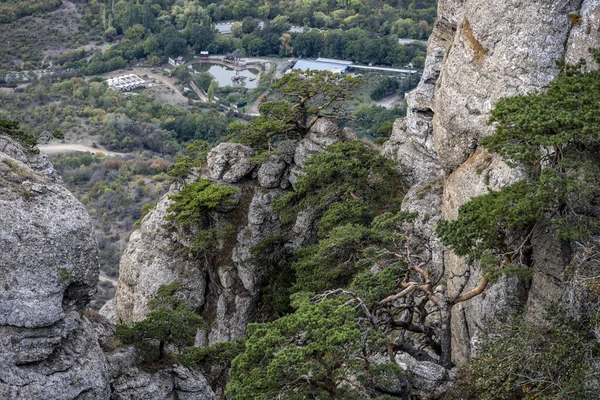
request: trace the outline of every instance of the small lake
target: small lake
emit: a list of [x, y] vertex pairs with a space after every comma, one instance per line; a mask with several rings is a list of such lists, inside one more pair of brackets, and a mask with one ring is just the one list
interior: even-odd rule
[[246, 79], [240, 80], [236, 83], [230, 79], [236, 75], [236, 71], [226, 66], [216, 64], [204, 63], [194, 65], [196, 71], [203, 72], [209, 72], [217, 81], [220, 87], [231, 86], [233, 87], [237, 86], [252, 89], [256, 88], [258, 84], [258, 79], [259, 71], [255, 69], [247, 69], [239, 71], [239, 75], [246, 77]]

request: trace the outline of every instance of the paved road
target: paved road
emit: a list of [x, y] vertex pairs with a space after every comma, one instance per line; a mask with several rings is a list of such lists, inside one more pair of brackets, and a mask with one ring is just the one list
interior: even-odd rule
[[202, 102], [207, 102], [208, 100], [207, 96], [204, 92], [204, 91], [197, 87], [197, 85], [192, 81], [189, 82], [192, 89], [198, 96]]
[[113, 152], [100, 147], [94, 147], [82, 144], [43, 144], [38, 146], [39, 150], [43, 153], [49, 155], [62, 153], [77, 152], [103, 153], [109, 156], [118, 156], [123, 155], [126, 153]]

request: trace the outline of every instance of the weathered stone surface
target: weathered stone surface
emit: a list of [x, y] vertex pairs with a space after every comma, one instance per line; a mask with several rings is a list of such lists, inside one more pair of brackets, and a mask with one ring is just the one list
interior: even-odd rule
[[568, 17], [569, 13], [578, 13], [582, 0], [572, 0], [529, 2], [520, 1], [492, 2], [485, 0], [466, 0], [453, 15], [457, 22], [456, 31], [452, 45], [446, 55], [440, 72], [439, 87], [435, 92], [435, 110], [433, 118], [434, 132], [434, 146], [439, 161], [445, 169], [452, 171], [465, 161], [474, 151], [482, 137], [490, 134], [494, 128], [487, 125], [489, 114], [495, 103], [501, 98], [529, 92], [544, 88], [558, 75], [557, 61], [563, 57], [571, 26]]
[[216, 314], [208, 335], [209, 343], [221, 342], [243, 337], [246, 331], [246, 326], [254, 318], [259, 290], [265, 271], [266, 265], [257, 265], [253, 260], [251, 249], [271, 235], [277, 235], [280, 231], [280, 225], [278, 217], [274, 214], [271, 204], [272, 200], [280, 195], [279, 190], [266, 191], [258, 187], [253, 190], [252, 197], [245, 216], [245, 226], [238, 232], [235, 245], [231, 252], [231, 262], [227, 265], [219, 267], [218, 272], [223, 289], [217, 301]]
[[532, 257], [535, 270], [525, 308], [525, 318], [533, 323], [542, 323], [546, 321], [546, 312], [549, 305], [560, 302], [567, 305], [567, 277], [565, 270], [570, 261], [571, 251], [567, 243], [557, 238], [555, 227], [547, 221], [541, 220], [534, 228], [531, 239], [533, 251]]
[[[57, 345], [52, 357], [29, 364], [19, 365], [0, 363], [0, 398], [7, 399], [20, 398], [30, 400], [44, 400], [48, 399], [69, 400], [77, 398], [86, 399], [108, 399], [110, 395], [110, 390], [105, 357], [100, 348], [93, 330], [88, 321], [79, 317], [76, 322], [76, 329], [72, 331]], [[32, 350], [20, 347], [14, 350], [24, 351]]]
[[112, 323], [115, 324], [119, 323], [118, 315], [116, 307], [116, 301], [114, 297], [113, 298], [107, 301], [101, 309], [100, 312], [102, 316]]
[[[590, 67], [596, 67], [587, 50], [600, 45], [599, 18], [600, 0], [572, 0], [528, 2], [521, 1], [493, 2], [486, 0], [443, 0], [438, 3], [438, 15], [435, 28], [429, 40], [425, 71], [419, 86], [408, 97], [407, 118], [395, 122], [391, 139], [383, 146], [383, 153], [397, 162], [399, 170], [413, 187], [404, 201], [403, 208], [429, 213], [426, 203], [419, 204], [415, 195], [425, 183], [445, 175], [441, 200], [441, 217], [449, 219], [456, 218], [460, 206], [475, 196], [499, 189], [521, 178], [519, 171], [511, 169], [495, 155], [486, 153], [479, 145], [482, 138], [492, 133], [494, 128], [486, 124], [493, 106], [501, 98], [545, 89], [558, 74], [557, 61], [563, 58], [572, 63], [584, 57]], [[498, 313], [522, 308], [527, 298], [527, 313], [539, 314], [557, 292], [559, 266], [548, 273], [543, 265], [550, 262], [539, 255], [545, 252], [544, 246], [539, 246], [535, 273], [531, 288], [513, 278], [502, 280], [486, 290], [485, 294], [453, 309], [454, 360], [459, 363], [468, 359], [471, 353], [471, 344], [486, 319]], [[443, 259], [448, 276], [457, 275], [464, 271], [465, 261], [442, 249]], [[425, 237], [433, 234], [438, 216], [432, 215], [432, 223], [414, 227]], [[482, 277], [475, 267], [470, 288]], [[460, 283], [450, 279], [447, 287], [451, 291]]]
[[0, 291], [0, 398], [51, 399], [70, 399], [80, 396], [87, 399], [106, 399], [109, 394], [103, 356], [94, 333], [80, 313], [95, 291], [98, 278], [98, 251], [93, 229], [85, 208], [62, 185], [62, 181], [45, 156], [30, 155], [11, 139], [0, 135], [0, 281], [4, 287]]
[[435, 180], [412, 186], [405, 196], [402, 203], [401, 210], [418, 214], [418, 216], [409, 228], [412, 235], [412, 242], [415, 248], [425, 249], [428, 254], [422, 254], [426, 258], [431, 258], [431, 265], [432, 269], [438, 276], [443, 273], [443, 266], [445, 249], [436, 235], [435, 231], [442, 214], [442, 198], [443, 182], [440, 178]]
[[212, 179], [218, 180], [222, 180], [228, 183], [238, 182], [241, 179], [249, 174], [257, 164], [249, 160], [254, 156], [254, 152], [250, 147], [235, 143], [221, 143], [209, 152], [207, 159], [209, 174]]
[[276, 157], [274, 157], [268, 161], [263, 163], [260, 167], [258, 171], [258, 181], [261, 186], [269, 189], [280, 187], [282, 178], [287, 167], [285, 161], [281, 160]]
[[289, 179], [293, 185], [305, 164], [306, 160], [313, 155], [323, 152], [324, 148], [336, 142], [344, 139], [343, 133], [335, 122], [328, 119], [320, 118], [311, 129], [308, 135], [299, 142], [296, 147], [293, 160], [295, 165], [292, 167]]
[[472, 198], [481, 195], [488, 193], [488, 190], [499, 190], [503, 187], [515, 182], [523, 177], [518, 169], [511, 168], [502, 161], [498, 155], [488, 153], [485, 149], [478, 149], [458, 168], [449, 175], [445, 181], [443, 197], [442, 214], [445, 219], [455, 219], [458, 215], [458, 208]]
[[150, 400], [173, 400], [180, 399], [209, 400], [217, 398], [204, 377], [198, 372], [179, 365], [174, 365], [154, 371], [146, 371], [140, 368], [139, 359], [133, 347], [122, 347], [112, 352], [107, 354], [108, 363], [113, 381], [111, 400], [127, 400], [131, 399]]
[[[194, 308], [198, 309], [204, 304], [206, 283], [203, 267], [200, 262], [189, 253], [185, 240], [174, 223], [164, 219], [168, 214], [167, 209], [171, 202], [166, 195], [160, 200], [155, 209], [144, 218], [139, 229], [131, 234], [128, 245], [121, 257], [119, 281], [115, 299], [115, 305], [117, 317], [115, 322], [128, 323], [139, 321], [145, 318], [149, 311], [147, 305], [148, 301], [156, 296], [156, 292], [161, 285], [167, 285], [175, 281], [179, 282], [187, 302]], [[110, 315], [110, 308], [114, 305], [109, 305], [100, 310], [101, 314], [114, 321], [114, 316]], [[178, 188], [174, 188], [168, 194], [172, 194]]]
[[[311, 155], [322, 151], [326, 146], [343, 139], [340, 129], [331, 121], [322, 118], [315, 125], [308, 136], [297, 144], [285, 142], [278, 145], [278, 158], [273, 157], [257, 169], [249, 160], [255, 153], [249, 148], [240, 144], [222, 143], [208, 154], [208, 176], [217, 183], [233, 185], [241, 189], [234, 205], [214, 213], [213, 218], [233, 225], [237, 232], [234, 240], [226, 239], [205, 259], [191, 255], [187, 249], [195, 234], [194, 230], [183, 230], [165, 219], [170, 202], [166, 196], [160, 200], [156, 208], [145, 217], [139, 229], [133, 233], [121, 260], [119, 283], [114, 303], [107, 303], [100, 313], [117, 322], [130, 322], [142, 320], [148, 314], [147, 302], [156, 296], [157, 288], [177, 280], [183, 288], [188, 302], [201, 312], [210, 326], [196, 334], [196, 343], [203, 346], [245, 336], [247, 325], [255, 316], [260, 287], [267, 265], [256, 265], [251, 250], [268, 237], [285, 233], [290, 238], [287, 249], [300, 246], [314, 239], [316, 230], [314, 213], [304, 213], [292, 229], [292, 233], [281, 232], [280, 223], [270, 203], [283, 192], [281, 188], [288, 188], [291, 177], [290, 170], [301, 171], [294, 162], [303, 162]], [[181, 188], [173, 187], [171, 193]]]
[[406, 377], [410, 383], [414, 391], [418, 393], [421, 398], [425, 400], [438, 398], [441, 393], [448, 378], [448, 371], [444, 368], [434, 363], [427, 361], [418, 361], [411, 356], [405, 353], [398, 353], [396, 356], [396, 361], [401, 368], [405, 371]]
[[[391, 137], [384, 145], [381, 154], [395, 161], [399, 171], [405, 180], [412, 185], [422, 182], [429, 181], [441, 176], [443, 172], [438, 160], [434, 147], [432, 122], [434, 111], [434, 95], [435, 85], [438, 79], [445, 51], [442, 41], [432, 36], [423, 76], [417, 88], [407, 95], [407, 117], [394, 122]], [[433, 43], [438, 43], [435, 47]]]
[[597, 68], [598, 66], [591, 55], [588, 49], [596, 48], [600, 42], [600, 0], [584, 0], [578, 13], [572, 14], [576, 17], [578, 14], [581, 20], [573, 20], [565, 56], [565, 62], [576, 64], [581, 58], [585, 60], [589, 68]]
[[[523, 305], [526, 298], [526, 289], [524, 283], [513, 277], [503, 279], [495, 285], [490, 285], [483, 294], [468, 302], [459, 304], [454, 308], [452, 321], [453, 337], [453, 357], [456, 362], [462, 362], [470, 358], [473, 346], [473, 342], [486, 321], [498, 314], [517, 310]], [[445, 219], [456, 219], [459, 207], [473, 197], [484, 194], [491, 190], [497, 190], [521, 178], [520, 172], [507, 166], [497, 155], [490, 154], [484, 150], [479, 149], [446, 179], [444, 187], [442, 215]], [[451, 252], [445, 252], [445, 264], [450, 275], [460, 276], [467, 269], [467, 262], [464, 258], [458, 257]], [[465, 290], [467, 291], [477, 286], [482, 277], [478, 270], [473, 269], [470, 281]], [[462, 283], [462, 278], [448, 279], [447, 286], [452, 294]]]

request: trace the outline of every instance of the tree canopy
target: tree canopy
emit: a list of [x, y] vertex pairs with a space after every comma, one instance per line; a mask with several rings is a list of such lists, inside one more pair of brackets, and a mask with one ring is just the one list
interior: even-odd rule
[[248, 337], [244, 352], [233, 361], [230, 373], [232, 380], [227, 387], [227, 396], [233, 399], [275, 398], [290, 399], [312, 398], [316, 399], [337, 398], [361, 399], [360, 387], [348, 379], [354, 374], [357, 384], [366, 377], [364, 369], [369, 365], [354, 356], [360, 353], [361, 330], [356, 320], [356, 311], [351, 307], [345, 306], [338, 300], [330, 300], [313, 304], [305, 297], [297, 299], [296, 312], [267, 324], [252, 324], [248, 326]]
[[562, 239], [584, 239], [597, 229], [598, 211], [594, 205], [600, 193], [597, 183], [600, 176], [600, 165], [598, 158], [600, 139], [600, 101], [595, 93], [600, 89], [600, 71], [559, 76], [546, 92], [529, 94], [500, 100], [492, 112], [490, 120], [496, 127], [494, 135], [482, 140], [482, 145], [503, 156], [507, 162], [523, 171], [525, 178], [496, 192], [477, 197], [460, 207], [458, 219], [454, 221], [443, 221], [437, 229], [441, 239], [459, 255], [467, 255], [496, 265], [499, 261], [516, 265], [526, 265], [528, 261], [526, 255], [533, 226], [543, 217], [549, 219]]
[[343, 118], [344, 103], [352, 98], [354, 89], [362, 82], [358, 79], [347, 75], [335, 74], [324, 71], [313, 71], [301, 72], [295, 71], [287, 74], [271, 87], [275, 100], [264, 102], [260, 107], [260, 116], [247, 124], [239, 122], [230, 124], [229, 130], [231, 138], [259, 149], [273, 150], [273, 143], [278, 140], [303, 138], [320, 118], [324, 117]]
[[142, 353], [146, 361], [166, 360], [167, 354], [167, 345], [174, 345], [180, 353], [185, 348], [193, 345], [197, 329], [205, 325], [199, 315], [188, 309], [188, 304], [179, 297], [181, 287], [175, 282], [169, 285], [162, 285], [157, 292], [157, 298], [147, 304], [151, 310], [144, 320], [128, 326], [124, 325], [118, 325], [118, 337], [125, 343], [134, 344]]

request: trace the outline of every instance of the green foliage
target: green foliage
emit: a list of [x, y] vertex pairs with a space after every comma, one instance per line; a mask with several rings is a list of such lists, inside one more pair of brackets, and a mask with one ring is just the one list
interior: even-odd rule
[[184, 348], [193, 345], [196, 332], [197, 329], [203, 327], [204, 323], [201, 317], [193, 312], [183, 309], [177, 309], [173, 310], [165, 307], [161, 307], [147, 314], [147, 318], [130, 326], [120, 325], [117, 328], [117, 333], [120, 340], [126, 344], [133, 344], [141, 351], [142, 355], [146, 361], [157, 361], [164, 360], [167, 355], [165, 348], [167, 344], [175, 345], [180, 351]]
[[[401, 272], [406, 271], [406, 265], [395, 258], [391, 253], [398, 242], [403, 240], [399, 237], [403, 223], [412, 221], [415, 215], [403, 212], [387, 212], [374, 218], [370, 225], [342, 224], [333, 228], [319, 240], [317, 244], [298, 249], [295, 254], [295, 260], [292, 265], [297, 278], [292, 289], [296, 292], [309, 292], [316, 293], [328, 289], [350, 286], [369, 306], [395, 291], [397, 278]], [[375, 276], [368, 270], [374, 263], [385, 268]]]
[[139, 219], [135, 222], [135, 226], [140, 226], [141, 224], [142, 219], [153, 210], [156, 208], [156, 204], [151, 204], [145, 203], [147, 204], [143, 204], [141, 210], [140, 215], [140, 219]]
[[359, 297], [365, 301], [367, 307], [372, 308], [378, 302], [390, 295], [394, 293], [397, 288], [397, 279], [408, 271], [407, 265], [403, 262], [397, 262], [388, 266], [380, 272], [375, 274], [368, 270], [363, 271], [356, 276], [350, 285], [350, 289], [354, 291]]
[[260, 303], [265, 310], [271, 314], [278, 315], [286, 314], [292, 311], [290, 303], [290, 296], [292, 293], [292, 286], [295, 280], [295, 274], [290, 264], [292, 253], [289, 248], [285, 239], [282, 235], [274, 234], [266, 238], [257, 245], [251, 249], [252, 260], [256, 265], [263, 266], [266, 270], [266, 282], [262, 284]]
[[292, 221], [300, 212], [314, 207], [323, 213], [324, 229], [328, 229], [344, 221], [364, 222], [368, 223], [377, 211], [394, 208], [394, 202], [399, 201], [398, 196], [401, 192], [402, 183], [389, 160], [378, 155], [362, 141], [353, 141], [336, 143], [328, 147], [324, 153], [315, 155], [307, 160], [303, 172], [295, 184], [295, 192], [285, 195], [274, 201], [274, 208], [284, 222]]
[[361, 333], [359, 325], [355, 320], [356, 312], [352, 307], [342, 306], [340, 300], [329, 300], [313, 305], [305, 298], [299, 298], [296, 303], [297, 311], [270, 323], [248, 325], [248, 336], [244, 352], [233, 360], [230, 372], [231, 380], [227, 387], [227, 397], [233, 399], [277, 398], [284, 399], [295, 399], [312, 398], [316, 399], [335, 398], [357, 399], [361, 398], [357, 387], [344, 384], [351, 375], [359, 383], [365, 379], [364, 362], [353, 356], [361, 349], [360, 341]]
[[170, 284], [166, 285], [162, 285], [157, 289], [156, 297], [150, 300], [147, 305], [149, 309], [153, 310], [157, 309], [161, 307], [165, 307], [170, 309], [174, 309], [185, 308], [185, 303], [179, 295], [182, 289], [181, 285], [176, 280]]
[[292, 265], [296, 278], [292, 290], [314, 292], [328, 288], [341, 287], [350, 282], [353, 277], [366, 266], [363, 251], [371, 245], [382, 241], [380, 231], [369, 226], [378, 213], [398, 208], [401, 185], [400, 179], [388, 160], [378, 155], [362, 141], [338, 142], [328, 147], [324, 153], [315, 155], [307, 160], [302, 174], [295, 183], [296, 191], [282, 196], [273, 202], [274, 207], [284, 223], [290, 222], [301, 212], [307, 210], [317, 211], [319, 216], [318, 229], [320, 240], [316, 244], [296, 250]]
[[296, 139], [304, 137], [319, 118], [330, 115], [332, 107], [341, 107], [352, 98], [354, 89], [362, 82], [358, 79], [347, 75], [336, 75], [332, 73], [323, 71], [314, 71], [302, 72], [294, 71], [285, 75], [271, 87], [278, 97], [277, 100], [265, 102], [259, 108], [261, 115], [248, 124], [234, 123], [228, 129], [230, 138], [251, 146], [259, 150], [273, 150], [273, 143], [285, 139]]
[[397, 119], [406, 115], [406, 111], [405, 108], [393, 108], [389, 110], [379, 106], [373, 105], [362, 105], [354, 114], [354, 119], [348, 123], [348, 126], [354, 130], [358, 135], [362, 134], [366, 136], [373, 137], [378, 135], [389, 136], [393, 122]]
[[598, 144], [600, 136], [600, 124], [595, 116], [600, 110], [600, 101], [595, 95], [600, 89], [600, 70], [572, 76], [562, 76], [556, 79], [545, 93], [536, 93], [503, 99], [498, 102], [491, 114], [490, 122], [497, 123], [495, 134], [483, 140], [483, 146], [502, 155], [505, 159], [523, 167], [532, 175], [539, 173], [541, 167], [548, 165], [554, 169], [569, 168], [579, 165], [581, 157], [577, 153], [584, 149], [590, 149]]
[[204, 166], [209, 147], [208, 143], [204, 141], [195, 140], [185, 147], [185, 155], [181, 155], [176, 158], [176, 162], [170, 166], [168, 173], [174, 180], [187, 178], [192, 170], [198, 169]]
[[370, 367], [370, 373], [372, 374], [374, 383], [379, 387], [384, 388], [389, 387], [393, 387], [398, 381], [404, 377], [404, 372], [397, 363], [386, 363], [382, 364], [374, 365]]
[[134, 344], [147, 362], [158, 361], [164, 361], [168, 355], [166, 345], [172, 345], [178, 348], [179, 355], [184, 348], [193, 345], [196, 332], [198, 328], [204, 327], [204, 322], [199, 315], [187, 309], [188, 305], [178, 296], [180, 289], [179, 283], [175, 282], [167, 286], [161, 285], [157, 292], [157, 297], [148, 304], [152, 310], [144, 320], [130, 325], [117, 325], [117, 336], [124, 344]]
[[[19, 122], [1, 118], [0, 119], [0, 133], [8, 136], [14, 139], [20, 143], [27, 151], [34, 154], [38, 154], [40, 152], [37, 148], [38, 141], [38, 137], [29, 133], [24, 132], [19, 126]], [[56, 138], [63, 138], [64, 136], [63, 132], [59, 130], [54, 130], [51, 135]]]
[[234, 187], [214, 184], [208, 179], [200, 179], [187, 185], [179, 192], [168, 197], [174, 202], [166, 210], [171, 213], [166, 220], [172, 220], [178, 224], [185, 227], [196, 225], [202, 225], [206, 224], [207, 212], [221, 206], [231, 205], [233, 202], [232, 196], [240, 191]]
[[514, 398], [553, 400], [566, 399], [588, 399], [592, 393], [586, 390], [588, 375], [594, 345], [594, 341], [587, 330], [574, 321], [553, 321], [550, 328], [535, 327], [521, 318], [517, 317], [505, 322], [500, 322], [490, 327], [489, 334], [482, 342], [478, 356], [474, 358], [468, 368], [471, 384], [477, 389], [477, 398], [483, 400], [496, 400]]
[[377, 101], [389, 96], [396, 94], [396, 93], [400, 87], [400, 83], [398, 79], [392, 78], [385, 78], [380, 80], [375, 88], [371, 91], [370, 96], [372, 100]]
[[[165, 190], [164, 185], [165, 176], [169, 163], [162, 159], [144, 156], [129, 156], [125, 158], [107, 158], [101, 153], [70, 153], [51, 156], [51, 162], [62, 177], [67, 187], [86, 207], [92, 218], [100, 252], [100, 270], [113, 279], [118, 276], [119, 259], [136, 221], [142, 218], [142, 210], [144, 203], [147, 209], [156, 203]], [[111, 297], [112, 286], [107, 290], [100, 291], [92, 304], [96, 309], [103, 304], [99, 299], [100, 295], [104, 301]], [[145, 182], [143, 186], [136, 184], [141, 180]]]
[[179, 192], [168, 197], [174, 202], [166, 210], [171, 213], [165, 219], [173, 221], [183, 227], [194, 227], [200, 229], [190, 247], [192, 251], [206, 252], [213, 248], [219, 240], [226, 239], [235, 234], [235, 229], [232, 224], [220, 222], [214, 223], [209, 217], [209, 212], [221, 207], [233, 205], [233, 196], [240, 191], [235, 187], [212, 184], [210, 180], [200, 179], [187, 185]]
[[56, 0], [4, 0], [0, 5], [0, 24], [8, 23], [28, 15], [36, 14], [44, 12], [51, 11], [60, 6], [61, 2]]
[[508, 250], [509, 233], [513, 234], [526, 232], [531, 229], [542, 213], [542, 207], [550, 200], [548, 191], [539, 192], [535, 189], [544, 190], [544, 186], [540, 187], [524, 180], [503, 188], [501, 191], [491, 192], [485, 195], [475, 197], [459, 208], [459, 218], [454, 221], [441, 221], [438, 228], [438, 235], [444, 243], [449, 244], [457, 255], [463, 256], [468, 255], [477, 259], [481, 258], [485, 252], [491, 249]]
[[319, 292], [321, 290], [345, 286], [353, 276], [366, 266], [359, 262], [361, 251], [373, 241], [372, 232], [367, 228], [359, 225], [349, 224], [333, 228], [326, 237], [320, 240], [317, 244], [298, 249], [295, 254], [297, 260], [293, 264], [296, 274], [295, 291]]
[[230, 124], [228, 128], [228, 138], [250, 146], [257, 150], [271, 150], [273, 141], [280, 138], [284, 139], [289, 136], [291, 138], [295, 137], [293, 115], [290, 110], [290, 106], [285, 102], [279, 101], [262, 103], [259, 108], [260, 116], [247, 123], [236, 121]]
[[193, 347], [186, 349], [184, 356], [182, 358], [182, 363], [189, 365], [200, 365], [207, 369], [215, 365], [229, 364], [231, 361], [245, 350], [245, 339], [236, 339], [228, 342], [220, 342], [208, 347]]
[[69, 271], [65, 268], [61, 268], [59, 269], [59, 273], [60, 283], [63, 284], [68, 283], [71, 279], [71, 275]]
[[482, 140], [483, 145], [501, 155], [514, 166], [519, 166], [525, 174], [525, 179], [494, 192], [474, 198], [459, 209], [459, 215], [457, 221], [444, 221], [438, 225], [438, 234], [444, 243], [449, 246], [459, 255], [465, 255], [497, 265], [501, 261], [506, 265], [517, 267], [528, 262], [524, 256], [529, 245], [528, 239], [534, 225], [543, 217], [553, 223], [559, 237], [563, 239], [584, 239], [597, 229], [597, 216], [590, 205], [595, 203], [599, 193], [598, 182], [600, 171], [597, 155], [600, 136], [600, 121], [594, 116], [600, 112], [600, 101], [595, 94], [600, 88], [600, 71], [562, 75], [553, 82], [547, 92], [531, 94], [504, 99], [498, 102], [491, 114], [490, 122], [496, 124], [495, 134]]

